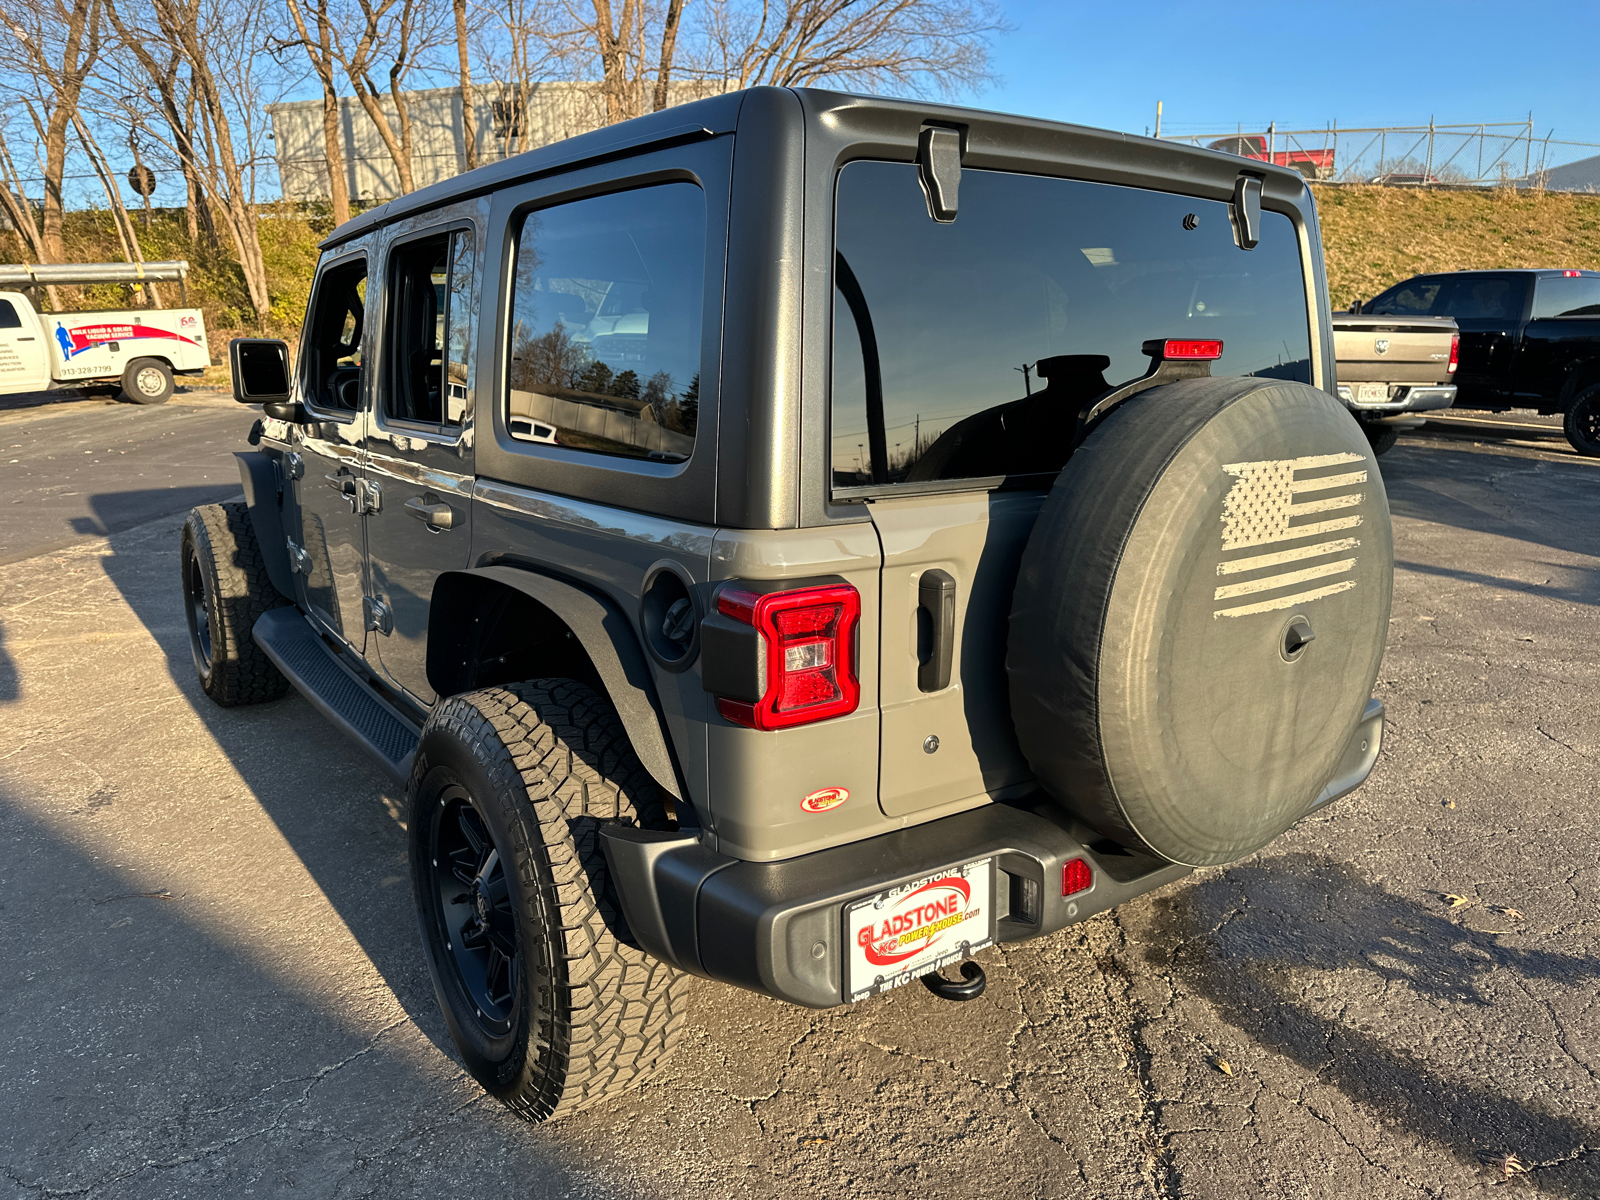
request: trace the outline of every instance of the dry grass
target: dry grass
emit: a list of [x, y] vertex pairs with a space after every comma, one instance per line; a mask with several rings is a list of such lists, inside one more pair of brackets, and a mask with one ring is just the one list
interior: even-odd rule
[[1326, 258], [1331, 303], [1337, 312], [1357, 299], [1368, 299], [1398, 280], [1429, 271], [1506, 268], [1557, 268], [1600, 269], [1600, 196], [1547, 193], [1538, 195], [1506, 189], [1426, 192], [1419, 189], [1375, 187], [1315, 187]]

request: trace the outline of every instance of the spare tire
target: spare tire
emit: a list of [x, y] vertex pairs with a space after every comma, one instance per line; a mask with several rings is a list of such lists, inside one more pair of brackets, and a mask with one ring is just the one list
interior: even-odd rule
[[1013, 718], [1021, 748], [1043, 787], [1087, 824], [1123, 844], [1191, 867], [1228, 863], [1259, 849], [1306, 813], [1332, 777], [1363, 713], [1385, 647], [1393, 570], [1390, 518], [1381, 477], [1363, 429], [1334, 397], [1304, 384], [1248, 378], [1205, 378], [1151, 388], [1113, 410], [1070, 458], [1043, 505], [1023, 556], [1010, 622], [1007, 664]]

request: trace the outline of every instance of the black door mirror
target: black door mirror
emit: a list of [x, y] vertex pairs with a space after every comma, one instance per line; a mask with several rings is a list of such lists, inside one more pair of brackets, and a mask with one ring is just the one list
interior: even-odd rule
[[240, 338], [229, 341], [229, 353], [234, 397], [239, 403], [281, 406], [290, 403], [291, 383], [288, 345], [283, 341], [276, 339]]

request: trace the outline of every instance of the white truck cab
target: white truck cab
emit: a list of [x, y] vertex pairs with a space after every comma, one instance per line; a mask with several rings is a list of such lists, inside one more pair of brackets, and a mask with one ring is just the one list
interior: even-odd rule
[[[101, 385], [119, 386], [125, 399], [144, 404], [162, 403], [172, 395], [174, 374], [199, 374], [211, 363], [202, 312], [195, 308], [110, 310], [40, 314], [23, 292], [0, 290], [0, 394]], [[128, 264], [91, 264], [77, 270], [132, 267]], [[23, 268], [42, 275], [48, 267]], [[39, 281], [68, 283], [65, 278]]]

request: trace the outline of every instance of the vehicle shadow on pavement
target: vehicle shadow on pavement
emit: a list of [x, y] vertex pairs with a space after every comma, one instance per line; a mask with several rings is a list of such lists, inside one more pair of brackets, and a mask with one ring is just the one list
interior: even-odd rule
[[[1229, 869], [1152, 903], [1159, 936], [1149, 939], [1146, 960], [1172, 973], [1216, 1008], [1222, 1019], [1397, 1124], [1447, 1149], [1465, 1165], [1480, 1168], [1513, 1153], [1535, 1173], [1540, 1193], [1587, 1199], [1600, 1194], [1600, 1158], [1590, 1150], [1600, 1139], [1600, 1127], [1544, 1112], [1473, 1082], [1486, 1063], [1476, 1056], [1446, 1076], [1427, 1065], [1448, 1042], [1435, 1034], [1473, 1034], [1461, 1011], [1496, 1003], [1488, 987], [1504, 971], [1515, 978], [1510, 987], [1537, 980], [1569, 984], [1582, 996], [1595, 992], [1600, 960], [1503, 946], [1492, 935], [1472, 930], [1366, 881], [1345, 862], [1297, 853]], [[1370, 1028], [1357, 1019], [1366, 976], [1386, 998], [1396, 985], [1426, 999], [1439, 1028], [1407, 1027], [1392, 999], [1382, 1006], [1380, 1027]], [[1318, 1012], [1307, 979], [1338, 988]]]
[[[436, 1005], [415, 926], [403, 819], [404, 792], [296, 693], [269, 704], [223, 709], [211, 702], [200, 689], [192, 664], [180, 594], [178, 552], [182, 515], [174, 515], [168, 535], [153, 540], [151, 525], [108, 538], [111, 553], [100, 559], [105, 572], [164, 653], [173, 683], [339, 914], [408, 1015], [439, 1049], [453, 1058], [457, 1055]], [[114, 511], [124, 496], [94, 497], [96, 514]]]
[[[1393, 515], [1496, 536], [1592, 558], [1600, 558], [1600, 478], [1592, 466], [1537, 460], [1484, 448], [1468, 452], [1431, 444], [1408, 444], [1384, 457], [1381, 468]], [[1397, 568], [1478, 584], [1593, 605], [1600, 604], [1600, 568], [1563, 563], [1560, 570], [1579, 579], [1577, 585], [1553, 586], [1432, 563], [1397, 561]]]
[[5, 641], [6, 635], [4, 626], [0, 623], [0, 704], [11, 703], [20, 697], [20, 679], [15, 661], [6, 650]]

